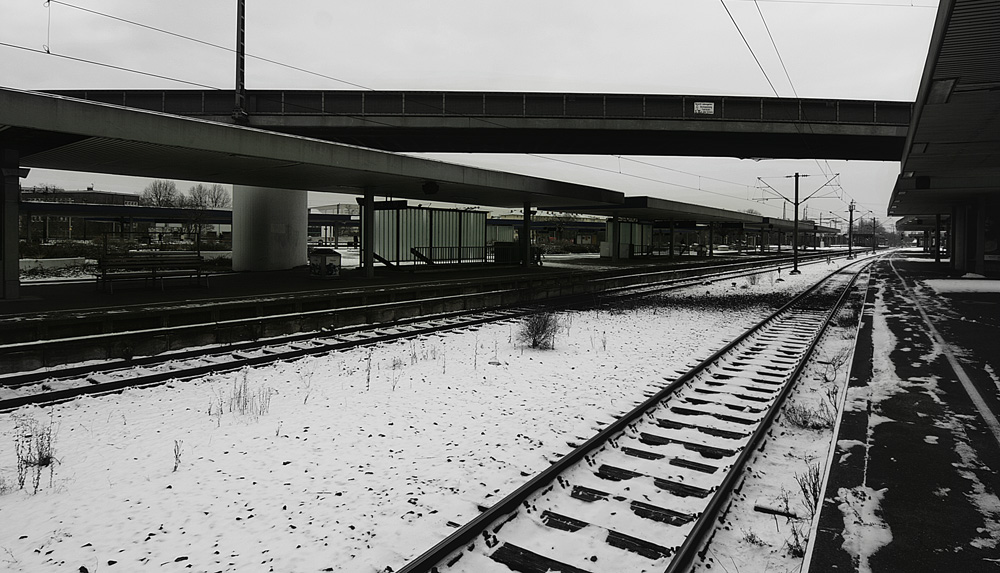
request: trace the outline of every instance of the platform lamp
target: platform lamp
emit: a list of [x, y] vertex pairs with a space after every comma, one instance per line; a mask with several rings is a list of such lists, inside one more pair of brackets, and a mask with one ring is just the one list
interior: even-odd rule
[[849, 209], [848, 246], [849, 248], [848, 259], [853, 259], [853, 214], [855, 210], [855, 203], [853, 199], [849, 205]]

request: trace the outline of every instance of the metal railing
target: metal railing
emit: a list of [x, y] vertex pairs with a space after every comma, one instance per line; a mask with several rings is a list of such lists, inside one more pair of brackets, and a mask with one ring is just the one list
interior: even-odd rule
[[[910, 102], [855, 100], [679, 95], [464, 92], [305, 91], [255, 90], [247, 92], [247, 112], [252, 115], [428, 116], [632, 119], [661, 119], [872, 124], [877, 125], [909, 126], [914, 105]], [[149, 110], [185, 115], [230, 115], [232, 111], [232, 95], [224, 91], [180, 90], [88, 90], [52, 92], [61, 95]]]

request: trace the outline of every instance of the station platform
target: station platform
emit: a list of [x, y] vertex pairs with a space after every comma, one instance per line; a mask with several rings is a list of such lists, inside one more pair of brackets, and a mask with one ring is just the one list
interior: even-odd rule
[[806, 563], [809, 572], [1000, 572], [1000, 426], [997, 421], [1000, 404], [1000, 281], [960, 277], [946, 265], [917, 254], [901, 254], [876, 263], [851, 372], [844, 411], [816, 532]]

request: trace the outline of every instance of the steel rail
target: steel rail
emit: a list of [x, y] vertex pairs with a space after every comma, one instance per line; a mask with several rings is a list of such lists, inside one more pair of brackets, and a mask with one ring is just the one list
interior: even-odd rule
[[766, 434], [770, 429], [785, 400], [808, 363], [809, 359], [838, 309], [843, 306], [859, 276], [873, 261], [856, 261], [845, 266], [859, 265], [858, 269], [845, 287], [813, 338], [803, 358], [797, 365], [790, 376], [791, 382], [783, 387], [775, 401], [746, 445], [735, 461], [731, 470], [726, 476], [704, 511], [695, 523], [690, 533], [664, 573], [680, 573], [687, 570], [697, 557], [698, 549], [707, 544], [713, 531], [714, 524], [724, 504], [730, 499], [733, 489], [743, 472], [743, 468], [760, 445]]
[[[34, 384], [72, 380], [81, 382], [78, 386], [9, 398], [0, 400], [0, 411], [8, 411], [22, 406], [54, 404], [82, 396], [112, 393], [126, 389], [158, 385], [174, 380], [183, 380], [308, 356], [314, 356], [347, 349], [447, 330], [465, 328], [496, 321], [512, 319], [537, 311], [537, 307], [509, 306], [419, 316], [387, 323], [368, 324], [243, 343], [214, 347], [215, 353], [200, 349], [172, 352], [130, 360], [79, 366], [20, 374], [0, 376], [0, 386], [16, 388]], [[545, 301], [547, 308], [564, 308], [581, 305], [592, 306], [639, 291], [642, 296], [684, 287], [707, 278], [732, 277], [750, 273], [767, 272], [757, 267], [724, 271], [607, 290], [595, 295], [572, 295]], [[203, 358], [207, 356], [225, 356], [224, 360], [175, 370], [148, 373], [133, 377], [105, 382], [94, 382], [93, 377], [107, 375], [142, 367], [152, 367], [176, 361]], [[416, 324], [457, 319], [458, 323], [379, 335], [378, 330], [391, 330]], [[307, 341], [318, 342], [320, 346], [277, 351], [268, 349]], [[362, 340], [340, 341], [337, 337], [366, 332], [377, 333]], [[238, 352], [263, 351], [262, 355], [250, 357], [235, 357]], [[463, 317], [487, 314], [494, 315], [470, 320]], [[240, 319], [237, 321], [252, 321], [261, 319]], [[334, 339], [329, 344], [323, 339]]]
[[[708, 273], [677, 277], [675, 271], [656, 271], [642, 275], [661, 275], [671, 272], [671, 277], [652, 283], [609, 288], [595, 294], [570, 295], [544, 301], [547, 306], [558, 308], [590, 303], [600, 299], [616, 298], [631, 294], [646, 295], [687, 286], [708, 279], [734, 278], [767, 271], [771, 267], [744, 266], [734, 269], [730, 265], [699, 268], [714, 270]], [[15, 387], [55, 380], [104, 373], [142, 366], [154, 366], [166, 361], [191, 359], [206, 355], [206, 348], [172, 351], [155, 355], [100, 363], [45, 369], [29, 372], [0, 375], [0, 386]], [[520, 305], [513, 304], [486, 308], [421, 315], [385, 323], [373, 323], [274, 337], [258, 340], [215, 346], [207, 352], [218, 349], [223, 353], [255, 350], [270, 347], [381, 328], [393, 328], [431, 320], [442, 320], [471, 314], [493, 312], [510, 313]], [[452, 295], [430, 299], [416, 299], [401, 302], [379, 303], [356, 307], [278, 314], [267, 317], [253, 317], [214, 322], [215, 327], [231, 327], [245, 325], [259, 325], [263, 321], [362, 309], [373, 312], [408, 304], [420, 304], [428, 301], [459, 300], [466, 296], [498, 296], [511, 290], [494, 290], [465, 295]], [[25, 349], [37, 345], [71, 342], [97, 341], [105, 337], [150, 336], [182, 331], [205, 326], [194, 324], [123, 332], [119, 333], [47, 340], [1, 345], [0, 349]], [[523, 311], [510, 316], [524, 315]], [[595, 281], [606, 280], [600, 276]]]
[[[89, 343], [96, 347], [108, 349], [116, 343], [142, 337], [146, 338], [194, 335], [207, 329], [230, 332], [240, 329], [263, 330], [265, 325], [287, 321], [321, 320], [342, 313], [360, 313], [401, 312], [424, 304], [435, 305], [451, 303], [465, 307], [459, 314], [472, 310], [465, 301], [478, 297], [513, 298], [520, 299], [514, 303], [480, 307], [479, 311], [500, 310], [534, 302], [555, 306], [572, 304], [573, 300], [641, 292], [647, 294], [701, 280], [738, 277], [767, 271], [782, 267], [782, 262], [768, 259], [761, 265], [759, 260], [732, 264], [704, 266], [593, 277], [589, 282], [593, 284], [638, 277], [653, 278], [640, 284], [605, 287], [596, 292], [573, 294], [533, 301], [522, 300], [523, 289], [495, 289], [459, 294], [305, 311], [277, 313], [267, 315], [161, 327], [0, 344], [0, 353], [30, 353], [37, 349]], [[39, 381], [52, 378], [51, 369], [30, 373], [9, 373], [0, 375], [0, 386], [13, 376], [28, 381], [33, 376]], [[315, 332], [270, 337], [267, 342], [278, 344], [309, 339], [316, 336]], [[248, 342], [225, 343], [228, 348], [251, 348], [262, 343], [252, 341]], [[175, 357], [198, 351], [168, 350], [169, 354]], [[812, 263], [835, 257], [823, 254], [816, 256]], [[389, 323], [380, 323], [391, 325], [405, 323], [406, 318]]]
[[[867, 266], [867, 261], [855, 261], [829, 274], [805, 291], [801, 293], [691, 369], [573, 450], [437, 544], [402, 567], [397, 573], [422, 573], [430, 571], [453, 553], [465, 547], [481, 535], [490, 525], [517, 510], [530, 496], [548, 486], [559, 475], [582, 460], [590, 453], [614, 438], [642, 416], [756, 332], [815, 293], [834, 277], [853, 265]], [[769, 411], [766, 424], [762, 424], [739, 458], [740, 469], [749, 453], [753, 452], [759, 439], [769, 427], [792, 383], [789, 383]], [[699, 534], [690, 536], [679, 551], [693, 556], [692, 549], [700, 546], [706, 530], [714, 519], [706, 510], [695, 526]], [[839, 308], [861, 270], [858, 270], [843, 291], [834, 308]], [[739, 473], [735, 465], [724, 483], [730, 489]], [[819, 337], [817, 333], [800, 365], [805, 364]], [[713, 512], [717, 512], [722, 501], [714, 502], [715, 498], [722, 499], [717, 493], [711, 505]], [[818, 333], [824, 331], [834, 313], [830, 312]], [[796, 378], [801, 371], [801, 365], [795, 372]], [[680, 570], [672, 567], [671, 573]], [[681, 561], [690, 562], [686, 556]]]
[[[173, 380], [184, 380], [221, 372], [228, 372], [247, 367], [312, 356], [442, 331], [458, 329], [512, 318], [532, 312], [528, 309], [499, 316], [497, 311], [482, 311], [462, 313], [451, 313], [441, 316], [415, 318], [405, 324], [383, 325], [371, 325], [322, 335], [334, 341], [320, 346], [282, 351], [266, 352], [258, 356], [235, 357], [223, 363], [215, 362], [181, 369], [150, 373], [131, 378], [90, 384], [0, 400], [0, 412], [28, 405], [52, 404], [82, 396], [117, 392], [127, 388], [157, 385]], [[99, 371], [85, 366], [73, 368], [74, 377], [119, 372], [143, 366], [155, 366], [175, 361], [206, 356], [205, 349], [177, 354], [161, 355], [130, 363], [115, 363], [115, 368]], [[412, 324], [446, 321], [464, 316], [486, 314], [495, 315], [425, 328], [373, 335], [360, 340], [344, 341], [336, 337], [366, 332], [395, 329]], [[272, 342], [244, 346], [240, 349], [228, 347], [213, 355], [226, 355], [232, 358], [239, 352], [265, 349], [276, 345]], [[10, 384], [10, 379], [0, 379], [0, 383], [14, 388], [40, 382], [33, 374], [31, 381], [16, 385]], [[51, 373], [44, 380], [54, 380]], [[283, 345], [291, 344], [286, 340]]]

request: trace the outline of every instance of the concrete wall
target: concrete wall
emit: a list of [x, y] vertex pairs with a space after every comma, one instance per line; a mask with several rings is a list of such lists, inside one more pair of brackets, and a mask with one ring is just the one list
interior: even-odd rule
[[284, 270], [307, 264], [307, 243], [308, 211], [307, 192], [303, 191], [233, 185], [233, 270], [238, 271], [253, 271]]

